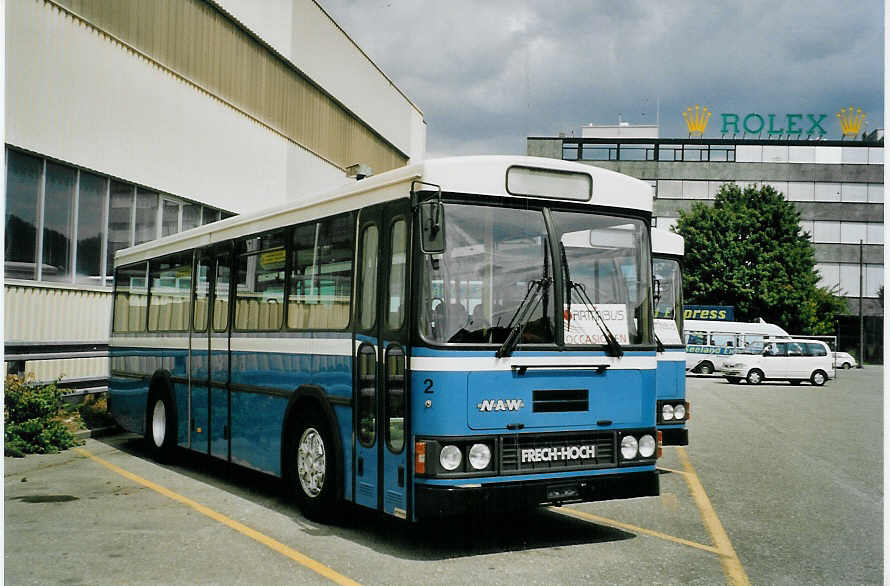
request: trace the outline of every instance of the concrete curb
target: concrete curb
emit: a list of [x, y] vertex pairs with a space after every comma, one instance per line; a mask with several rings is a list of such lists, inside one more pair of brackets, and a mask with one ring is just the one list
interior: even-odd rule
[[99, 437], [111, 435], [121, 432], [121, 428], [117, 426], [110, 426], [106, 427], [77, 431], [72, 434], [76, 439], [83, 439]]

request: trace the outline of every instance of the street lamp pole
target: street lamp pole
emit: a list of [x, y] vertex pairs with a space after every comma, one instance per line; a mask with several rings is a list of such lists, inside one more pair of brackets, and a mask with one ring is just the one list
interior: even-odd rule
[[862, 368], [864, 360], [864, 329], [863, 306], [863, 240], [860, 240], [859, 247], [859, 355], [858, 368]]

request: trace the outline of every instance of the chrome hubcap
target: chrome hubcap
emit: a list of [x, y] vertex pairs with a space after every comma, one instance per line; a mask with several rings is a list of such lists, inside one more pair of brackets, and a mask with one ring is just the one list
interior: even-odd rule
[[154, 406], [152, 418], [152, 434], [154, 443], [156, 447], [162, 447], [164, 442], [166, 430], [166, 410], [164, 402], [161, 400], [157, 400]]
[[814, 375], [814, 382], [818, 385], [820, 385], [824, 383], [824, 378], [822, 374], [818, 373]]
[[751, 382], [756, 384], [760, 382], [760, 377], [759, 373], [755, 372], [752, 372], [749, 376]]
[[315, 498], [320, 494], [324, 486], [326, 465], [326, 456], [324, 443], [320, 434], [316, 429], [310, 427], [304, 431], [298, 444], [297, 465], [298, 476], [303, 491], [308, 497]]

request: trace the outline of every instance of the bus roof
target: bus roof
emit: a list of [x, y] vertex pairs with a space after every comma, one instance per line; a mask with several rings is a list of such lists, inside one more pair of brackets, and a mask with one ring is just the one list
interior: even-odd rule
[[[237, 216], [115, 252], [115, 265], [123, 265], [244, 236], [406, 197], [414, 180], [440, 186], [443, 192], [476, 194], [509, 198], [518, 197], [508, 192], [507, 172], [514, 166], [540, 172], [554, 171], [554, 177], [583, 174], [590, 177], [592, 196], [586, 202], [572, 201], [592, 205], [652, 212], [653, 188], [647, 183], [616, 172], [580, 163], [547, 158], [516, 156], [467, 156], [426, 160], [354, 182], [347, 183], [327, 191], [268, 209]], [[532, 198], [555, 203], [555, 197]]]
[[761, 321], [759, 322], [743, 322], [708, 320], [696, 320], [690, 319], [683, 322], [684, 331], [699, 331], [725, 333], [754, 334], [789, 337], [789, 334], [783, 329], [777, 325]]
[[651, 231], [651, 239], [652, 253], [656, 256], [661, 255], [684, 256], [684, 240], [682, 236], [664, 229], [653, 228]]

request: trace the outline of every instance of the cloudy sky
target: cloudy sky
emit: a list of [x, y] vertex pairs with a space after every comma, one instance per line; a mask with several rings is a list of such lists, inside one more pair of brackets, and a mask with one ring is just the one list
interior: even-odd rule
[[790, 1], [637, 0], [541, 1], [523, 0], [317, 0], [425, 115], [429, 156], [464, 154], [525, 154], [525, 136], [554, 136], [561, 132], [578, 134], [585, 123], [615, 123], [619, 116], [633, 124], [654, 123], [660, 112], [661, 137], [676, 137], [688, 134], [680, 112], [698, 103], [716, 112], [705, 136], [719, 136], [719, 113], [776, 113], [776, 129], [786, 113], [828, 113], [823, 125], [830, 138], [841, 137], [836, 114], [841, 107], [854, 106], [866, 112], [866, 129], [883, 128], [883, 1], [804, 0]]

